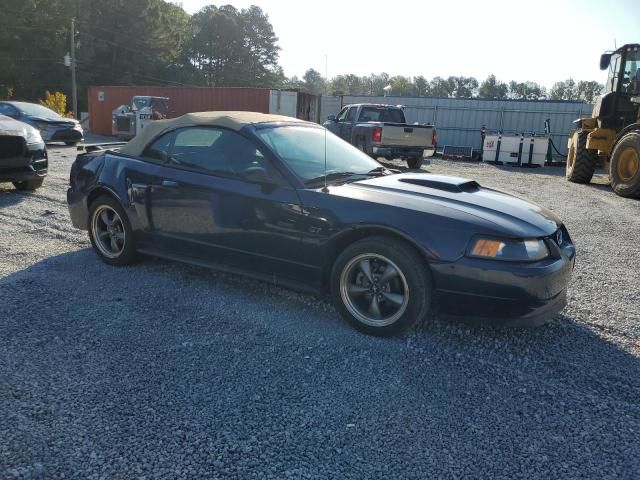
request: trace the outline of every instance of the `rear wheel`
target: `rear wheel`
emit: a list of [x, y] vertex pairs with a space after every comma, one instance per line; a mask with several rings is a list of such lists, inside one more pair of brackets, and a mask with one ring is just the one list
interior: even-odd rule
[[117, 200], [110, 196], [104, 195], [97, 198], [91, 205], [89, 219], [90, 217], [89, 233], [90, 239], [95, 251], [104, 262], [111, 265], [127, 265], [134, 262], [136, 255], [132, 230], [124, 210]]
[[384, 237], [376, 237], [357, 241], [345, 249], [333, 265], [331, 283], [333, 300], [341, 315], [357, 329], [365, 333], [378, 336], [390, 336], [400, 334], [425, 319], [431, 304], [431, 283], [426, 264], [414, 249], [403, 241]]
[[610, 175], [610, 179], [611, 185], [616, 194], [625, 197], [640, 197], [640, 132], [631, 132], [622, 137], [615, 147], [611, 156]]
[[577, 130], [572, 137], [567, 157], [566, 168], [566, 178], [570, 181], [576, 183], [589, 183], [591, 180], [596, 168], [597, 152], [587, 149], [586, 146], [588, 132], [581, 130]]
[[38, 178], [36, 179], [23, 181], [13, 182], [14, 187], [18, 190], [25, 191], [31, 191], [35, 190], [39, 188], [43, 185], [44, 178]]
[[420, 169], [422, 165], [423, 161], [423, 157], [421, 154], [420, 156], [416, 156], [408, 158], [407, 160], [407, 164], [409, 168], [414, 169]]

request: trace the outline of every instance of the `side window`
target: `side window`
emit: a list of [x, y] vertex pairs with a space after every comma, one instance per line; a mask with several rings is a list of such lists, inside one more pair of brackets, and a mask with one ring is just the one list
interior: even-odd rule
[[155, 163], [166, 163], [169, 158], [169, 151], [175, 137], [175, 132], [170, 132], [159, 137], [146, 148], [142, 155], [145, 158]]
[[6, 104], [0, 103], [0, 114], [14, 118], [18, 118], [19, 114], [16, 108], [9, 104]]
[[619, 72], [620, 55], [617, 54], [612, 57], [610, 65], [609, 84], [611, 91], [616, 92], [618, 84]]
[[174, 140], [170, 149], [168, 163], [175, 166], [198, 170], [204, 173], [242, 179], [245, 170], [251, 167], [261, 167], [265, 169], [268, 175], [279, 183], [287, 183], [278, 171], [262, 153], [252, 141], [233, 131], [224, 129], [204, 127], [188, 127], [176, 131]]
[[344, 107], [339, 113], [336, 118], [337, 123], [338, 122], [340, 122], [344, 121], [347, 114], [347, 109], [348, 111], [349, 107]]
[[352, 122], [354, 121], [357, 109], [357, 107], [351, 107], [348, 111], [346, 117], [346, 121], [348, 122]]

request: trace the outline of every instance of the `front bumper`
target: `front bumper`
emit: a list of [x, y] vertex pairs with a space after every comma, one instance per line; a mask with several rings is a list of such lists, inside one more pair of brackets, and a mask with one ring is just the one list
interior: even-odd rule
[[[0, 182], [11, 182], [22, 181], [45, 177], [48, 171], [48, 158], [46, 148], [44, 143], [32, 144], [25, 144], [24, 139], [20, 139], [22, 146], [20, 150], [17, 148], [8, 155], [2, 155], [9, 150], [0, 149], [0, 158]], [[8, 137], [4, 137], [2, 141], [8, 141]]]
[[453, 263], [431, 265], [436, 286], [435, 297], [435, 304], [438, 314], [444, 317], [455, 317], [477, 322], [519, 327], [541, 325], [555, 317], [566, 305], [567, 287], [571, 277], [575, 261], [575, 249], [571, 244], [557, 250], [559, 255], [555, 258], [533, 263], [516, 263], [484, 260], [464, 257]]
[[59, 129], [52, 132], [48, 140], [46, 141], [57, 142], [79, 142], [83, 140], [83, 133], [81, 130], [73, 129]]

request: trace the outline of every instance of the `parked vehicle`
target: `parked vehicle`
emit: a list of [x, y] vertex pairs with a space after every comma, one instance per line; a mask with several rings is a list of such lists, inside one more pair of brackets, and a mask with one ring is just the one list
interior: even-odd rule
[[169, 98], [165, 97], [141, 96], [136, 96], [132, 98], [131, 105], [122, 105], [113, 110], [112, 115], [112, 135], [116, 136], [123, 139], [130, 139], [141, 132], [149, 122], [166, 118], [168, 113], [168, 104]]
[[12, 182], [18, 190], [35, 190], [41, 186], [47, 173], [48, 163], [47, 150], [39, 131], [29, 125], [0, 114], [0, 182]]
[[27, 102], [0, 101], [0, 114], [4, 115], [28, 124], [37, 129], [46, 143], [55, 142], [63, 142], [67, 145], [75, 145], [83, 140], [83, 130], [79, 122], [75, 119], [62, 116], [50, 109], [41, 105]]
[[575, 250], [567, 230], [552, 212], [523, 200], [483, 187], [471, 180], [420, 173], [394, 173], [318, 125], [286, 117], [247, 112], [207, 112], [154, 122], [120, 150], [101, 150], [79, 155], [72, 167], [67, 198], [72, 222], [78, 228], [88, 230], [94, 249], [104, 262], [114, 265], [128, 265], [141, 253], [243, 273], [294, 288], [330, 291], [340, 313], [359, 330], [376, 335], [392, 335], [406, 330], [434, 311], [444, 315], [469, 316], [511, 325], [536, 324], [547, 321], [565, 306], [567, 285], [573, 269]]
[[626, 44], [614, 51], [605, 52], [600, 58], [600, 69], [609, 71], [604, 93], [596, 99], [591, 118], [578, 119], [573, 123], [577, 128], [569, 132], [566, 176], [569, 181], [577, 183], [590, 183], [599, 160], [608, 172], [611, 186], [615, 193], [623, 197], [640, 198], [640, 44]]
[[434, 127], [430, 125], [407, 124], [402, 108], [397, 106], [374, 104], [355, 104], [346, 106], [341, 110], [337, 116], [329, 116], [324, 125], [329, 130], [367, 154], [374, 158], [383, 157], [387, 159], [400, 158], [407, 161], [409, 168], [419, 169], [423, 162], [425, 149], [436, 149], [436, 132]]

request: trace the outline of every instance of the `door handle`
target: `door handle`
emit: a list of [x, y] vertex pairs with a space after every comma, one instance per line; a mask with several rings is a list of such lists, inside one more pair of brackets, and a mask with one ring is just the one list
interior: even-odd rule
[[165, 187], [172, 188], [178, 187], [178, 182], [170, 180], [164, 180], [161, 182], [161, 186]]

